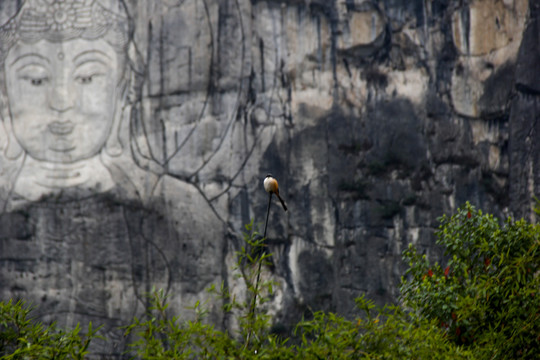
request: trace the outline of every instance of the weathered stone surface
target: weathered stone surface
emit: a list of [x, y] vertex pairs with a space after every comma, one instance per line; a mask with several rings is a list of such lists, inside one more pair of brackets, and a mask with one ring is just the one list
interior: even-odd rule
[[452, 102], [455, 109], [461, 115], [472, 117], [498, 115], [504, 112], [508, 107], [508, 99], [514, 83], [515, 60], [525, 26], [525, 19], [528, 8], [527, 0], [511, 1], [473, 1], [469, 5], [456, 8], [453, 13], [452, 25], [453, 35], [453, 42], [459, 54], [459, 60], [455, 65], [452, 75]]
[[538, 103], [538, 79], [540, 79], [540, 69], [533, 63], [540, 55], [538, 44], [539, 39], [540, 5], [536, 2], [531, 2], [530, 11], [530, 17], [524, 34], [517, 61], [516, 74], [516, 85], [517, 93], [512, 102], [510, 117], [509, 151], [510, 183], [510, 203], [517, 215], [532, 219], [531, 209], [534, 204], [530, 194], [540, 194], [539, 167], [540, 142], [538, 136], [540, 129]]
[[[120, 354], [126, 340], [114, 329], [145, 309], [143, 293], [156, 286], [169, 292], [173, 310], [188, 314], [185, 307], [206, 296], [205, 287], [224, 281], [241, 293], [243, 288], [229, 271], [246, 222], [263, 222], [268, 198], [261, 185], [267, 171], [277, 178], [290, 211], [284, 213], [277, 204], [272, 204], [267, 238], [275, 266], [267, 270], [281, 285], [271, 309], [279, 326], [285, 328], [307, 310], [325, 309], [348, 314], [354, 309], [354, 297], [364, 293], [380, 303], [396, 300], [398, 282], [404, 270], [400, 253], [411, 242], [436, 259], [443, 255], [433, 242], [438, 217], [467, 201], [497, 215], [512, 214], [532, 218], [532, 196], [540, 194], [539, 98], [538, 2], [522, 0], [469, 1], [255, 0], [84, 0], [0, 1], [0, 148], [0, 297], [23, 297], [40, 306], [40, 317], [67, 325], [90, 321], [107, 323], [105, 332], [116, 340], [99, 346], [104, 353]], [[211, 320], [227, 325], [214, 301]], [[77, 62], [83, 52], [93, 53], [96, 57]]]

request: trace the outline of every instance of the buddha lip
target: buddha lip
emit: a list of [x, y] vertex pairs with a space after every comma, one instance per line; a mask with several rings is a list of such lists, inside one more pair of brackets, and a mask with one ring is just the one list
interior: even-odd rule
[[72, 122], [68, 120], [69, 121], [55, 121], [47, 125], [50, 132], [56, 135], [66, 135], [70, 134], [73, 130], [75, 126]]

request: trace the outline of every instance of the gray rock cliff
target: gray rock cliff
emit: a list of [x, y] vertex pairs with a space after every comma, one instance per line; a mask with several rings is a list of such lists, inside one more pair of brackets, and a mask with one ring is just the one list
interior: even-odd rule
[[[268, 239], [274, 265], [271, 270], [281, 289], [271, 309], [277, 322], [287, 326], [308, 310], [324, 309], [349, 314], [354, 310], [354, 297], [364, 294], [380, 303], [397, 301], [397, 286], [405, 268], [400, 253], [412, 242], [433, 258], [443, 256], [434, 239], [438, 217], [468, 201], [497, 216], [510, 215], [532, 219], [533, 196], [540, 194], [540, 65], [540, 4], [531, 0], [412, 1], [396, 0], [281, 0], [106, 0], [26, 1], [0, 1], [0, 114], [2, 118], [0, 170], [0, 297], [25, 297], [41, 307], [43, 319], [61, 318], [68, 326], [77, 321], [104, 321], [115, 337], [114, 328], [145, 308], [143, 293], [154, 287], [167, 289], [174, 309], [180, 310], [206, 296], [204, 289], [213, 284], [236, 286], [230, 271], [245, 222], [263, 223], [268, 199], [261, 182], [269, 171], [278, 179], [289, 211], [284, 213], [277, 202], [272, 203]], [[102, 351], [115, 352], [123, 347], [121, 337]], [[214, 303], [212, 320], [226, 325]]]

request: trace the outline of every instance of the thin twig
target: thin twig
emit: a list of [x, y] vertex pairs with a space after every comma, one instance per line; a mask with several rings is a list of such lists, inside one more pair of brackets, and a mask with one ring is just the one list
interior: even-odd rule
[[[255, 314], [255, 310], [256, 302], [260, 280], [260, 277], [263, 257], [262, 259], [262, 255], [258, 260], [258, 265], [257, 274], [254, 291], [252, 303], [250, 307], [249, 317], [251, 325], [247, 336], [245, 348], [249, 346], [250, 339], [253, 332], [253, 323]], [[269, 199], [267, 209], [266, 219], [265, 224], [263, 238], [263, 243], [266, 239], [267, 228], [272, 197], [272, 193], [269, 193]]]
[[269, 193], [269, 199], [267, 209], [267, 213], [266, 218], [264, 231], [263, 238], [266, 239], [267, 226], [268, 224], [269, 214], [270, 210], [271, 200], [273, 193]]

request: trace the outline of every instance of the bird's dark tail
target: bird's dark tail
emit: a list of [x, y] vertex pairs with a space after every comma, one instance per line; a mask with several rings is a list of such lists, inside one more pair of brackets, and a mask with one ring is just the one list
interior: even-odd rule
[[280, 193], [275, 193], [278, 198], [280, 201], [282, 205], [284, 210], [287, 211], [287, 207], [285, 203], [279, 194]]

